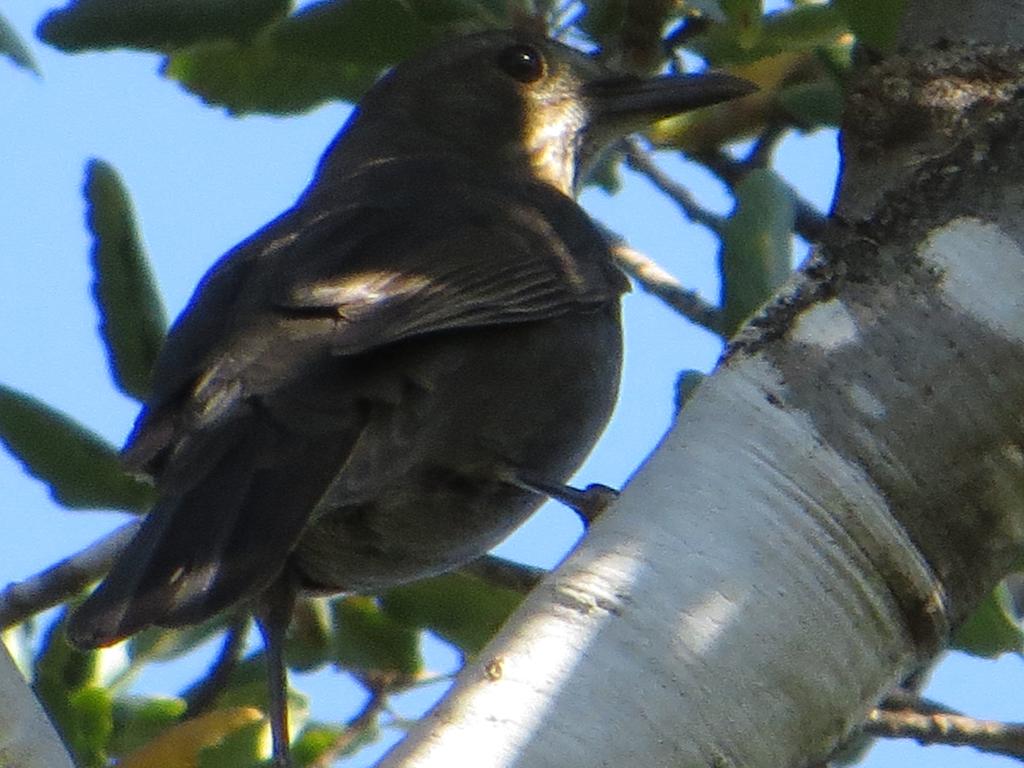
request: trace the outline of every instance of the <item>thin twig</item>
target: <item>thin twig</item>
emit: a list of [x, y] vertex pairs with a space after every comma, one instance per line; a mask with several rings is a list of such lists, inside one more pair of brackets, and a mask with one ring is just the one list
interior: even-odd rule
[[770, 164], [771, 157], [779, 142], [783, 138], [788, 127], [781, 123], [771, 123], [765, 127], [754, 143], [751, 149], [742, 163], [749, 168], [765, 168]]
[[907, 710], [893, 711], [875, 708], [869, 715], [863, 727], [864, 732], [871, 735], [892, 738], [912, 738], [922, 745], [939, 744], [958, 746], [970, 746], [987, 753], [1004, 755], [1024, 761], [1024, 724], [984, 720], [950, 713], [924, 713]]
[[[820, 241], [828, 222], [828, 218], [793, 190], [791, 190], [795, 216], [794, 221], [794, 231], [807, 241], [813, 243]], [[745, 161], [736, 160], [723, 150], [702, 154], [698, 159], [710, 170], [733, 190], [756, 166], [750, 165]]]
[[142, 521], [137, 519], [127, 523], [93, 543], [83, 550], [20, 582], [9, 584], [0, 594], [0, 629], [20, 622], [35, 614], [66, 601], [80, 592], [107, 572], [116, 558], [135, 534]]
[[688, 190], [659, 168], [652, 158], [649, 152], [645, 151], [637, 139], [625, 139], [624, 143], [625, 149], [625, 157], [628, 167], [643, 175], [663, 193], [675, 202], [685, 216], [693, 222], [704, 226], [716, 233], [721, 232], [725, 219], [702, 207]]
[[910, 711], [920, 714], [929, 715], [933, 714], [958, 715], [962, 713], [939, 702], [919, 696], [916, 692], [906, 690], [902, 687], [898, 687], [891, 692], [879, 703], [878, 708], [887, 711]]
[[211, 708], [229, 683], [231, 674], [237, 665], [245, 646], [249, 621], [249, 613], [239, 613], [229, 624], [221, 650], [205, 677], [183, 694], [186, 704], [186, 717], [190, 718], [202, 714]]
[[546, 573], [544, 569], [533, 567], [491, 555], [486, 555], [460, 568], [460, 572], [476, 577], [492, 586], [503, 588], [522, 594], [526, 594], [535, 587]]
[[720, 309], [701, 298], [697, 293], [686, 288], [672, 275], [659, 265], [650, 257], [620, 241], [612, 243], [612, 253], [618, 266], [638, 283], [642, 289], [656, 296], [692, 322], [721, 336], [724, 332], [724, 321]]
[[379, 687], [371, 687], [369, 699], [357, 715], [349, 721], [345, 729], [328, 749], [324, 752], [311, 764], [312, 768], [326, 768], [334, 763], [362, 734], [365, 729], [370, 726], [385, 708], [387, 703], [387, 689]]

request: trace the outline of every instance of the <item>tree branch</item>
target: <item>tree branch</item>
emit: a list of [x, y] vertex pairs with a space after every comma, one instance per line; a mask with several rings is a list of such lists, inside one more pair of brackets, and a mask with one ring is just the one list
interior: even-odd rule
[[922, 745], [939, 744], [958, 746], [970, 746], [987, 753], [1004, 755], [1024, 761], [1024, 724], [982, 720], [958, 714], [936, 712], [930, 713], [908, 710], [893, 711], [879, 708], [870, 713], [863, 727], [864, 732], [871, 735], [892, 738], [912, 738]]
[[621, 269], [634, 279], [643, 290], [656, 296], [692, 322], [720, 335], [724, 334], [724, 324], [721, 312], [717, 307], [704, 300], [697, 293], [686, 288], [672, 275], [651, 258], [622, 241], [612, 242], [612, 252], [616, 262]]
[[[700, 155], [699, 160], [710, 170], [731, 188], [735, 188], [751, 170], [762, 167], [766, 151], [765, 147], [770, 145], [758, 141], [749, 157], [744, 160], [737, 160], [722, 149]], [[814, 206], [791, 189], [795, 215], [794, 231], [808, 242], [815, 243], [821, 239], [829, 218], [817, 210]]]
[[716, 233], [720, 232], [724, 224], [724, 218], [702, 207], [688, 190], [659, 168], [652, 158], [649, 152], [645, 151], [637, 139], [624, 139], [625, 152], [624, 156], [628, 167], [646, 177], [656, 188], [675, 202], [682, 212], [690, 221], [704, 226]]
[[22, 581], [8, 585], [0, 594], [0, 629], [20, 622], [35, 614], [66, 601], [99, 578], [110, 569], [113, 562], [134, 535], [141, 523], [141, 519], [134, 519], [93, 543], [85, 549]]

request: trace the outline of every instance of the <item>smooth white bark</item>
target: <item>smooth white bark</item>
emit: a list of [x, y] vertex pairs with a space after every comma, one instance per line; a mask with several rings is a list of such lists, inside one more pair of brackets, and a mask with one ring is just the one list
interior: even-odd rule
[[[476, 662], [466, 667], [452, 692], [382, 764], [383, 768], [640, 766], [795, 767], [826, 756], [900, 676], [930, 661], [948, 639], [948, 631], [1024, 552], [1024, 191], [1019, 135], [1018, 78], [1012, 54], [962, 62], [946, 47], [929, 59], [910, 59], [865, 88], [862, 136], [848, 143], [845, 196], [823, 252], [736, 341], [725, 364], [695, 392], [669, 436], [567, 562], [540, 586]], [[948, 0], [929, 12], [971, 32], [988, 28], [983, 19], [1008, 11], [997, 3]], [[901, 133], [899, 108], [922, 116], [916, 132]], [[929, 86], [928, 103], [914, 106], [914, 88]], [[911, 19], [930, 4], [911, 0]], [[872, 104], [873, 86], [884, 94]]]
[[4, 645], [0, 642], [0, 768], [75, 768], [55, 730], [22, 676]]
[[[899, 608], [874, 560], [900, 562], [922, 598], [938, 603], [938, 587], [864, 474], [827, 448], [806, 418], [772, 405], [764, 396], [782, 389], [775, 371], [760, 358], [748, 358], [719, 372], [696, 393], [670, 436], [631, 482], [616, 509], [595, 524], [582, 548], [530, 598], [499, 638], [460, 676], [457, 694], [424, 722], [422, 737], [383, 765], [447, 766], [464, 764], [468, 754], [477, 766], [794, 765], [806, 754], [823, 750], [812, 734], [837, 733], [834, 722], [857, 722], [869, 702], [890, 687], [915, 658], [914, 644], [903, 632]], [[779, 733], [779, 723], [789, 723], [791, 733]]]

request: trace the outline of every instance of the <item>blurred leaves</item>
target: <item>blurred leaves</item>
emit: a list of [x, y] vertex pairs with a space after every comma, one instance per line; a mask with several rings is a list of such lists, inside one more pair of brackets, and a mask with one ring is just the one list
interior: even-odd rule
[[733, 334], [752, 313], [762, 305], [790, 275], [792, 270], [792, 234], [795, 214], [791, 190], [773, 171], [760, 169], [752, 171], [735, 188], [736, 208], [723, 227], [721, 255], [722, 289], [722, 305], [727, 336]]
[[209, 40], [226, 39], [246, 40], [277, 18], [284, 17], [291, 5], [291, 0], [131, 0], [74, 0], [63, 8], [49, 12], [40, 23], [37, 32], [42, 40], [66, 52], [114, 48], [165, 51]]
[[185, 702], [179, 698], [157, 697], [138, 697], [126, 696], [115, 699], [113, 709], [114, 730], [109, 745], [110, 753], [123, 755], [138, 750], [159, 736], [166, 730], [180, 721], [186, 710]]
[[1009, 591], [1005, 584], [999, 584], [988, 596], [969, 618], [954, 634], [951, 647], [974, 655], [991, 658], [1009, 652], [1024, 653], [1024, 632], [1017, 618]]
[[495, 586], [473, 576], [460, 572], [453, 572], [393, 589], [382, 598], [381, 605], [386, 614], [408, 626], [429, 629], [467, 654], [475, 654], [489, 641], [523, 599], [523, 595], [513, 590]]
[[250, 768], [267, 756], [265, 732], [268, 728], [263, 713], [255, 707], [227, 707], [172, 725], [150, 741], [124, 757], [118, 764], [119, 768], [200, 768], [204, 766], [216, 766], [220, 768]]
[[300, 112], [331, 99], [356, 101], [379, 74], [381, 67], [356, 62], [328, 61], [292, 52], [279, 46], [271, 35], [265, 33], [246, 43], [239, 43], [223, 40], [190, 47], [168, 57], [163, 64], [162, 74], [177, 81], [212, 106], [223, 106], [233, 114], [260, 112], [280, 114]]
[[688, 47], [718, 68], [730, 68], [735, 65], [746, 65], [780, 54], [812, 51], [820, 47], [834, 44], [849, 30], [845, 18], [833, 5], [825, 4], [799, 5], [761, 17], [759, 3], [745, 0], [721, 3], [727, 19], [724, 23], [711, 24], [706, 31], [688, 42]]
[[[298, 113], [329, 99], [356, 100], [386, 68], [444, 36], [510, 24], [513, 12], [532, 4], [490, 0], [326, 0], [293, 12], [290, 0], [78, 0], [48, 14], [39, 25], [39, 37], [65, 52], [124, 47], [163, 55], [162, 72], [211, 104], [236, 112]], [[800, 3], [764, 17], [760, 0], [695, 0], [685, 5], [705, 17], [675, 44], [761, 86], [751, 97], [661, 122], [649, 133], [654, 144], [699, 154], [777, 126], [813, 129], [838, 122], [853, 33], [869, 47], [890, 47], [903, 2], [888, 0], [836, 0], [832, 3]], [[67, 645], [60, 618], [47, 628], [33, 666], [33, 685], [84, 766], [105, 765], [108, 755], [123, 756], [120, 766], [249, 766], [267, 754], [264, 654], [256, 652], [234, 666], [212, 711], [184, 722], [184, 699], [120, 696], [102, 687], [99, 672], [103, 652], [82, 652]], [[312, 670], [331, 664], [352, 671], [369, 689], [386, 693], [412, 684], [422, 675], [421, 632], [428, 629], [467, 655], [477, 653], [521, 602], [521, 593], [465, 573], [453, 573], [394, 589], [378, 600], [362, 597], [300, 601], [286, 650], [291, 669]], [[94, 292], [116, 386], [134, 398], [144, 398], [166, 323], [126, 189], [112, 166], [94, 160], [87, 168], [85, 188], [93, 246]], [[0, 440], [66, 506], [141, 510], [148, 505], [152, 489], [121, 471], [114, 447], [69, 417], [21, 392], [0, 386]], [[738, 327], [789, 276], [794, 207], [791, 190], [769, 170], [756, 169], [735, 184], [736, 208], [722, 229], [723, 306], [730, 331]], [[661, 25], [681, 15], [681, 4], [591, 0], [571, 35], [604, 43], [614, 56], [628, 50], [633, 12], [648, 11]], [[1021, 630], [998, 590], [956, 635], [958, 648], [988, 656], [1022, 648]], [[224, 618], [178, 632], [152, 629], [136, 635], [128, 647], [128, 673], [153, 660], [167, 660], [194, 648], [223, 627]], [[296, 736], [295, 757], [304, 765], [342, 744], [346, 751], [378, 736], [375, 712], [353, 732], [334, 724], [308, 724]], [[0, 17], [0, 54], [34, 71], [27, 47]], [[596, 178], [610, 191], [617, 185], [618, 158], [607, 159]], [[700, 381], [699, 373], [680, 376], [677, 397], [681, 403]], [[288, 704], [301, 715], [307, 699], [293, 688]]]
[[834, 0], [834, 5], [844, 16], [850, 29], [862, 43], [879, 51], [889, 52], [895, 45], [899, 22], [903, 13], [905, 0]]
[[99, 768], [106, 764], [106, 743], [113, 729], [112, 703], [110, 693], [99, 684], [99, 651], [82, 651], [70, 645], [65, 638], [64, 623], [67, 614], [64, 610], [58, 620], [53, 622], [46, 631], [32, 668], [32, 688], [67, 745], [76, 757], [76, 764], [85, 768]]
[[224, 612], [198, 624], [185, 627], [169, 629], [158, 627], [149, 627], [132, 636], [127, 642], [128, 657], [132, 666], [153, 661], [169, 661], [191, 651], [223, 630], [231, 617], [230, 613]]
[[423, 670], [423, 663], [419, 643], [419, 633], [384, 613], [372, 597], [351, 596], [331, 601], [331, 608], [334, 627], [334, 660], [338, 665], [350, 670], [356, 670], [369, 677], [387, 680], [412, 680]]
[[0, 385], [0, 441], [21, 462], [28, 473], [48, 485], [53, 498], [64, 506], [75, 508], [118, 509], [141, 511], [147, 507], [152, 497], [152, 487], [126, 473], [121, 467], [116, 449], [100, 437], [69, 417], [28, 395]]
[[93, 294], [101, 317], [100, 329], [115, 382], [123, 392], [139, 400], [144, 399], [149, 389], [152, 369], [163, 342], [167, 326], [166, 315], [135, 225], [135, 217], [128, 194], [115, 170], [106, 163], [93, 159], [87, 165], [84, 192], [87, 203], [87, 224], [93, 236], [91, 256], [93, 271]]
[[4, 17], [0, 14], [0, 56], [6, 56], [15, 64], [36, 74], [40, 74], [28, 48], [23, 42], [17, 33]]

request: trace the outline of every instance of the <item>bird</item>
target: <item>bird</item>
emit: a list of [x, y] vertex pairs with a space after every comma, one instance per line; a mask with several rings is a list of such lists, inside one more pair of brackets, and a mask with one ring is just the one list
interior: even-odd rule
[[378, 593], [395, 585], [451, 570], [486, 554], [550, 496], [577, 499], [566, 484], [603, 432], [617, 398], [622, 356], [620, 305], [629, 283], [614, 263], [606, 234], [574, 200], [587, 174], [610, 143], [660, 118], [746, 95], [753, 87], [723, 72], [643, 78], [611, 71], [590, 55], [531, 31], [491, 30], [444, 41], [393, 68], [366, 93], [320, 160], [315, 176], [293, 206], [215, 262], [170, 330], [154, 367], [151, 392], [122, 451], [127, 468], [152, 477], [157, 498], [137, 533], [101, 583], [70, 617], [67, 637], [80, 648], [107, 647], [151, 625], [176, 627], [194, 624], [238, 605], [254, 611], [267, 648], [274, 759], [279, 766], [290, 766], [283, 640], [297, 593]]

